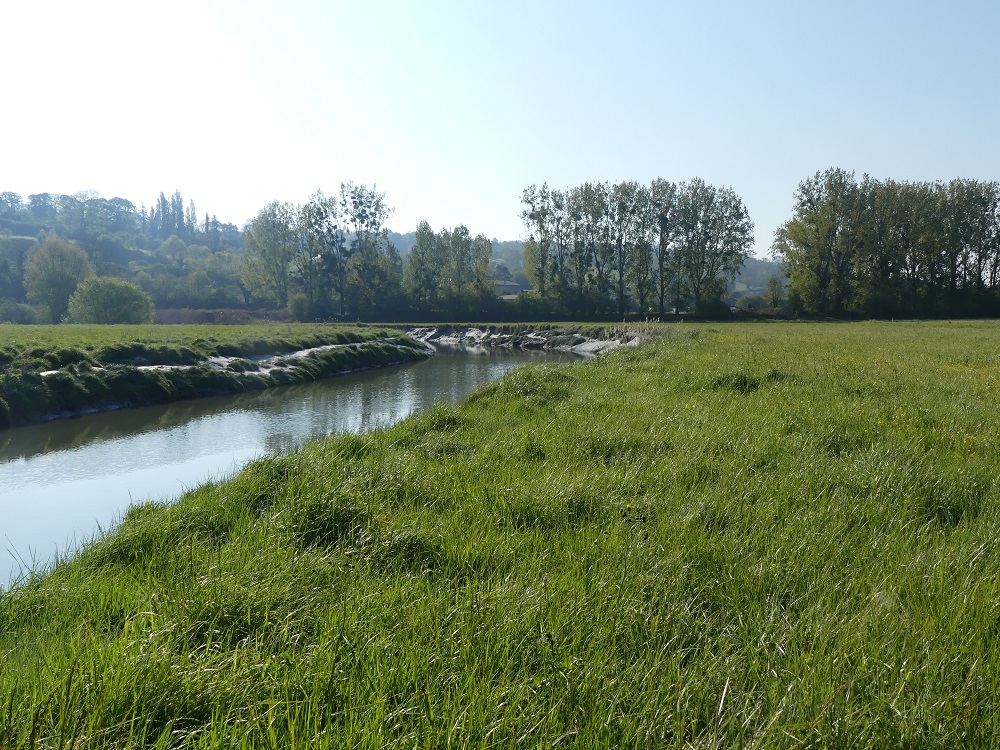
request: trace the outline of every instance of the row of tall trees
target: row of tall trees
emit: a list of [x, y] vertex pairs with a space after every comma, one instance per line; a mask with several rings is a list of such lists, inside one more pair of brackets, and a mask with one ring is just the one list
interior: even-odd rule
[[408, 255], [404, 278], [404, 285], [412, 309], [422, 316], [450, 319], [480, 319], [497, 310], [496, 276], [490, 264], [493, 253], [492, 242], [481, 234], [473, 238], [467, 227], [462, 225], [450, 230], [444, 229], [435, 233], [426, 221], [422, 221], [417, 227], [415, 244]]
[[1000, 184], [959, 178], [947, 183], [881, 181], [866, 175], [858, 182], [853, 172], [832, 168], [801, 181], [794, 195], [794, 215], [776, 233], [773, 252], [786, 263], [791, 289], [805, 311], [834, 315], [855, 314], [886, 316], [1000, 315]]
[[[391, 213], [385, 195], [372, 188], [347, 182], [332, 196], [317, 191], [304, 205], [272, 202], [244, 227], [239, 249], [214, 250], [209, 244], [212, 220], [198, 227], [193, 203], [186, 208], [179, 192], [168, 200], [164, 194], [148, 212], [120, 199], [105, 200], [81, 194], [66, 202], [32, 195], [27, 204], [14, 194], [3, 194], [0, 222], [7, 222], [0, 266], [0, 295], [11, 303], [42, 302], [26, 290], [26, 256], [32, 237], [10, 235], [11, 224], [29, 218], [54, 220], [61, 239], [86, 238], [75, 241], [97, 276], [114, 276], [137, 283], [160, 307], [269, 307], [289, 310], [297, 318], [401, 319], [496, 319], [505, 315], [607, 317], [716, 303], [748, 255], [753, 228], [742, 202], [731, 189], [714, 187], [699, 179], [677, 184], [657, 178], [648, 188], [636, 182], [590, 183], [565, 191], [533, 186], [523, 192], [523, 218], [531, 234], [525, 248], [525, 265], [537, 292], [514, 307], [499, 304], [495, 277], [502, 264], [493, 267], [493, 243], [461, 226], [436, 232], [425, 222], [420, 223], [404, 263], [384, 225]], [[49, 311], [46, 317], [57, 322], [65, 313], [65, 293]], [[119, 206], [122, 218], [109, 223], [111, 205]], [[125, 226], [134, 232], [100, 233]], [[104, 245], [118, 250], [101, 254]]]
[[614, 184], [589, 182], [566, 191], [534, 186], [524, 189], [522, 218], [529, 233], [525, 251], [525, 266], [539, 296], [561, 314], [577, 316], [623, 316], [633, 309], [663, 313], [674, 306], [700, 308], [718, 301], [750, 253], [754, 228], [742, 200], [731, 188], [711, 186], [698, 178], [680, 184], [657, 178], [647, 187], [633, 181]]
[[271, 202], [250, 222], [245, 230], [242, 281], [249, 293], [288, 310], [301, 319], [333, 316], [368, 319], [408, 317], [481, 317], [496, 308], [495, 275], [491, 269], [492, 243], [482, 235], [473, 238], [466, 226], [434, 232], [425, 221], [417, 227], [416, 240], [404, 263], [383, 225], [391, 213], [385, 195], [372, 188], [347, 182], [331, 197], [317, 191], [305, 205]]

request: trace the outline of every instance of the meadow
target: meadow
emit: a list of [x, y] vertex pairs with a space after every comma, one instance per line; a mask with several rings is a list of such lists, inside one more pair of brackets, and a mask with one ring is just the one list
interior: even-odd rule
[[1000, 744], [1000, 590], [997, 561], [1000, 324], [977, 322], [788, 323], [661, 325], [647, 343], [576, 363], [522, 367], [455, 407], [440, 407], [374, 433], [333, 436], [296, 452], [260, 459], [231, 479], [194, 489], [171, 505], [136, 505], [114, 531], [0, 596], [0, 748], [638, 747], [986, 747]]
[[[305, 382], [343, 372], [424, 358], [427, 353], [397, 330], [352, 326], [310, 325], [256, 325], [247, 327], [192, 325], [165, 326], [93, 325], [27, 326], [0, 324], [0, 428], [88, 411], [158, 403]], [[283, 359], [278, 369], [262, 368], [255, 357], [291, 353], [331, 345], [339, 347]], [[226, 358], [226, 365], [207, 363], [212, 358]]]

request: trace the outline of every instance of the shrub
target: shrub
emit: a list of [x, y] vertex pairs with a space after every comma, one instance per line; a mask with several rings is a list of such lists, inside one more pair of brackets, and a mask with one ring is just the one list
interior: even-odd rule
[[305, 294], [298, 293], [291, 296], [288, 301], [288, 311], [292, 318], [297, 321], [306, 321], [312, 317], [308, 299]]
[[0, 323], [29, 324], [40, 322], [42, 316], [36, 308], [26, 304], [19, 303], [12, 299], [4, 298], [0, 300]]
[[110, 324], [135, 324], [152, 323], [154, 308], [152, 299], [138, 285], [113, 277], [102, 277], [92, 276], [82, 281], [69, 300], [67, 316], [68, 322], [81, 323]]
[[733, 317], [731, 309], [723, 300], [717, 299], [707, 299], [699, 302], [694, 311], [694, 317], [705, 320], [728, 320]]

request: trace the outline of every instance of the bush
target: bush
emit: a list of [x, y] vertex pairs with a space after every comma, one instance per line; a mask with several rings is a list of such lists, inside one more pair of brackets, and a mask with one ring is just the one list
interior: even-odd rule
[[731, 309], [723, 300], [717, 299], [708, 299], [699, 302], [694, 311], [694, 317], [704, 320], [728, 320], [733, 317]]
[[138, 285], [113, 277], [103, 277], [92, 276], [82, 281], [69, 299], [67, 321], [75, 323], [112, 324], [135, 324], [152, 323], [154, 308], [152, 299]]
[[12, 299], [8, 298], [0, 299], [0, 323], [29, 324], [41, 322], [43, 316], [33, 307], [27, 304], [19, 303]]
[[768, 308], [767, 302], [763, 296], [758, 294], [749, 294], [741, 297], [736, 301], [736, 307], [742, 311], [760, 311]]
[[292, 294], [288, 301], [288, 311], [293, 320], [300, 321], [304, 321], [309, 320], [312, 316], [308, 299], [304, 293]]

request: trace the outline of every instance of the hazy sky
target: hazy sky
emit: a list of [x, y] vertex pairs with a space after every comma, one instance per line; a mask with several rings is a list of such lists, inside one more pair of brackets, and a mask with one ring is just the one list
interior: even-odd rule
[[831, 166], [902, 180], [1000, 179], [999, 1], [911, 0], [618, 2], [463, 2], [351, 0], [175, 0], [169, 3], [5, 0], [0, 8], [4, 39], [0, 49], [0, 191], [70, 193], [88, 190], [150, 205], [161, 192], [180, 191], [199, 211], [241, 225], [272, 200], [304, 202], [318, 187], [331, 194], [345, 180], [377, 186], [395, 209], [389, 228], [405, 233], [425, 218], [436, 229], [465, 223], [473, 233], [506, 240], [524, 237], [519, 196], [532, 183], [568, 188], [589, 181], [701, 179], [733, 188], [743, 199], [756, 226], [756, 255], [767, 255], [775, 228], [790, 215], [792, 194], [801, 179]]

